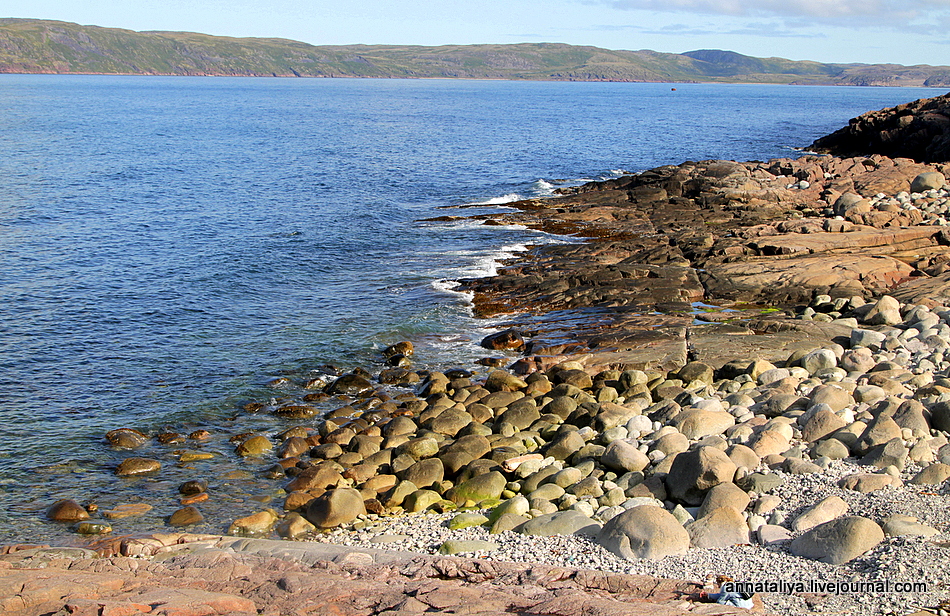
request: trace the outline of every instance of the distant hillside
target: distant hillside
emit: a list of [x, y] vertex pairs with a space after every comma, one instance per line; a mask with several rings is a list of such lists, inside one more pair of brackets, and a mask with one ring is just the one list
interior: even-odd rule
[[755, 58], [728, 51], [705, 50], [674, 54], [649, 51], [620, 51], [553, 43], [500, 45], [420, 46], [317, 46], [285, 39], [235, 38], [183, 32], [140, 32], [55, 21], [0, 18], [0, 73], [47, 73], [336, 77], [453, 78], [539, 80], [666, 82], [732, 82], [854, 85], [950, 85], [950, 67], [847, 64], [828, 64], [772, 58]]

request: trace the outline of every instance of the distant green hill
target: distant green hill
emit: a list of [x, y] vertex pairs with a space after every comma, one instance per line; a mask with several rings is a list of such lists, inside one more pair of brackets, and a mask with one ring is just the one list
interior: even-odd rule
[[704, 50], [675, 54], [650, 51], [620, 51], [553, 43], [499, 45], [397, 46], [356, 45], [340, 46], [316, 46], [286, 39], [234, 38], [184, 32], [140, 32], [55, 21], [0, 18], [0, 73], [42, 73], [345, 77], [437, 78], [598, 81], [669, 82], [734, 82], [856, 85], [950, 85], [950, 67], [847, 64], [828, 64], [772, 58], [755, 58], [728, 51]]

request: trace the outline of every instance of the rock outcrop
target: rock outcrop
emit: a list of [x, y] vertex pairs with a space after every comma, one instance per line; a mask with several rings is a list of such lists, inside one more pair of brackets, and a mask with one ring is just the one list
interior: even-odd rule
[[854, 156], [877, 154], [898, 158], [909, 158], [918, 162], [931, 163], [950, 161], [950, 94], [928, 99], [922, 99], [887, 109], [868, 112], [850, 120], [849, 125], [815, 141], [809, 148], [813, 151], [832, 154], [838, 156]]

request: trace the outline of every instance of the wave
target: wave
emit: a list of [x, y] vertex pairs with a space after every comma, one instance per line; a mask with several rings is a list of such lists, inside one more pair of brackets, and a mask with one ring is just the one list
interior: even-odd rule
[[524, 197], [517, 193], [507, 193], [507, 194], [482, 201], [475, 202], [464, 204], [468, 206], [477, 206], [481, 205], [488, 206], [497, 206], [524, 200]]

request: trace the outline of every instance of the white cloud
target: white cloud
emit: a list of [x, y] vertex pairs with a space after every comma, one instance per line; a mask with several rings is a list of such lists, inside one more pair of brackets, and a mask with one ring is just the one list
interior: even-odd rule
[[623, 9], [712, 14], [742, 17], [778, 17], [791, 20], [807, 20], [838, 24], [843, 26], [876, 25], [887, 27], [901, 27], [916, 23], [932, 23], [950, 11], [950, 0], [608, 0], [613, 6]]

